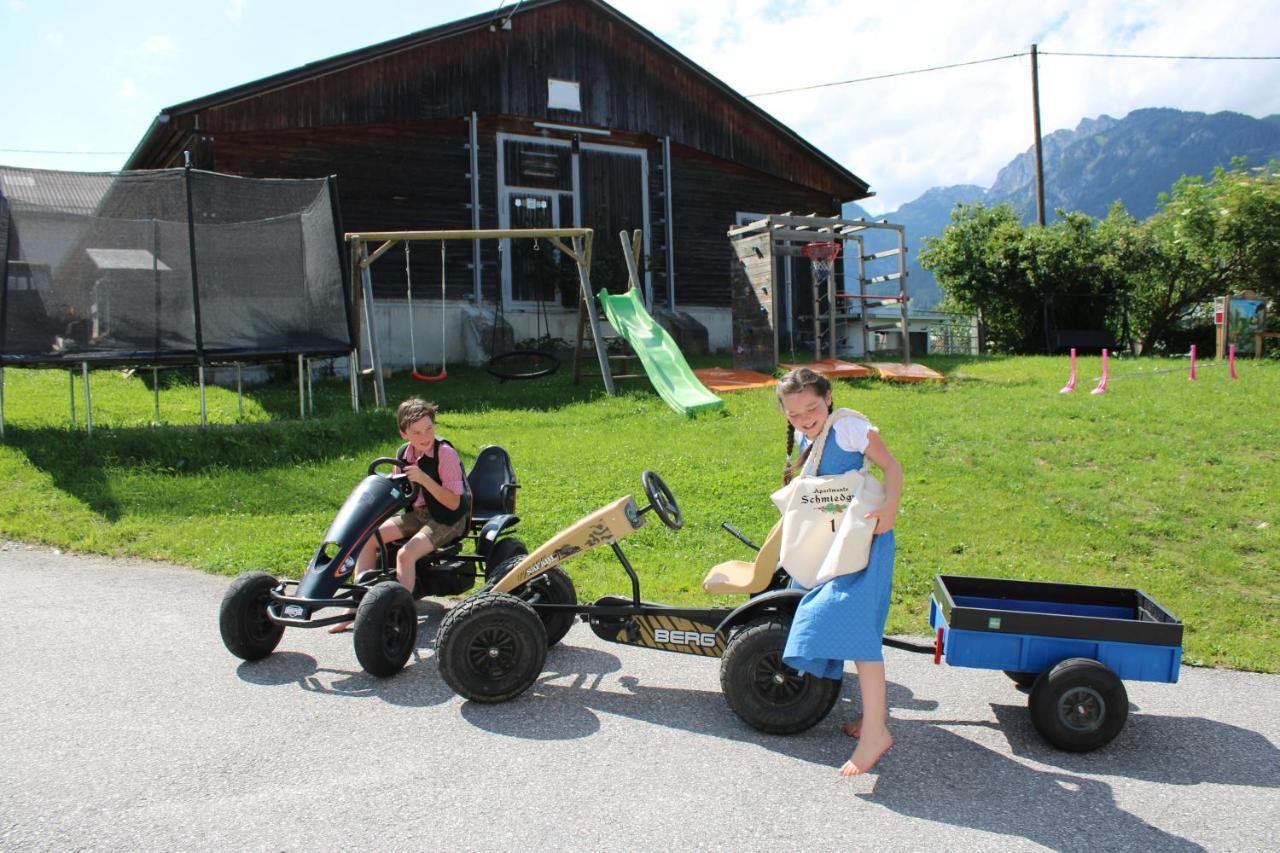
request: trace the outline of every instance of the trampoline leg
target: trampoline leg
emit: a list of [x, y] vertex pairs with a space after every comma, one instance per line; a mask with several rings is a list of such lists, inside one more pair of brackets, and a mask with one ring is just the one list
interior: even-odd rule
[[238, 411], [240, 419], [243, 420], [244, 416], [243, 394], [242, 385], [242, 366], [240, 362], [236, 362], [236, 372], [238, 403]]
[[306, 378], [307, 408], [308, 414], [314, 416], [314, 400], [313, 381], [310, 369], [310, 360], [305, 362], [306, 366]]
[[303, 356], [300, 352], [297, 357], [298, 365], [298, 386], [300, 414], [300, 419], [306, 419], [304, 380], [303, 374], [304, 366], [304, 361]]
[[207, 424], [207, 414], [205, 384], [205, 369], [202, 362], [198, 367], [199, 400], [200, 404], [200, 425], [202, 430], [206, 428]]
[[158, 368], [152, 367], [153, 389], [153, 422], [158, 425], [160, 421], [159, 394], [158, 373]]
[[349, 373], [351, 400], [353, 413], [358, 413], [360, 408], [359, 399], [359, 377], [358, 350], [353, 349], [349, 357]]
[[82, 362], [81, 364], [86, 420], [86, 433], [91, 435], [92, 431], [91, 398], [90, 392], [89, 371], [87, 362]]
[[75, 405], [75, 396], [74, 381], [75, 377], [74, 370], [68, 369], [69, 383], [69, 396], [70, 428], [74, 430], [77, 425], [77, 421]]

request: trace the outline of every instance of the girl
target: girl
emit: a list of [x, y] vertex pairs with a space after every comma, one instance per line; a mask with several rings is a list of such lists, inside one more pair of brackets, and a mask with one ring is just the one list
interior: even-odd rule
[[[821, 677], [836, 678], [842, 674], [845, 660], [855, 661], [864, 715], [843, 727], [844, 734], [858, 739], [858, 745], [839, 772], [845, 777], [868, 772], [893, 743], [888, 727], [885, 670], [880, 645], [889, 608], [895, 547], [893, 530], [902, 488], [902, 468], [881, 439], [879, 432], [861, 414], [836, 420], [819, 461], [812, 468], [819, 475], [835, 475], [862, 468], [864, 456], [881, 469], [886, 496], [883, 504], [865, 516], [876, 521], [868, 566], [862, 571], [841, 575], [809, 591], [799, 604], [782, 658], [789, 667]], [[820, 436], [833, 409], [830, 381], [810, 369], [800, 368], [785, 375], [777, 385], [779, 403], [788, 420], [787, 445], [788, 462], [798, 436], [803, 449], [799, 458], [784, 469], [784, 484], [803, 468], [813, 444]]]

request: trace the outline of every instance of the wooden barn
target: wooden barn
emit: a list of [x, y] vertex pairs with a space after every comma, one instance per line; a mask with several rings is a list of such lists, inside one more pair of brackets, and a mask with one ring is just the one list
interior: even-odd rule
[[[656, 307], [688, 312], [708, 329], [712, 348], [729, 347], [732, 251], [725, 233], [730, 226], [782, 210], [839, 216], [842, 202], [868, 197], [868, 184], [645, 29], [600, 0], [526, 0], [515, 8], [468, 18], [331, 58], [168, 108], [159, 114], [125, 165], [129, 170], [181, 166], [188, 151], [196, 168], [255, 177], [311, 177], [336, 174], [346, 231], [587, 226], [597, 231], [592, 277], [595, 286], [619, 291], [627, 285], [617, 232], [643, 229], [643, 278]], [[449, 311], [503, 300], [506, 317], [531, 335], [540, 300], [552, 319], [554, 334], [571, 340], [577, 297], [546, 243], [450, 242], [445, 265]], [[420, 243], [413, 249], [411, 275], [427, 355], [438, 350], [440, 287], [440, 248]], [[397, 250], [373, 267], [374, 292], [391, 337], [405, 297], [404, 255]], [[449, 342], [451, 359], [461, 344]]]

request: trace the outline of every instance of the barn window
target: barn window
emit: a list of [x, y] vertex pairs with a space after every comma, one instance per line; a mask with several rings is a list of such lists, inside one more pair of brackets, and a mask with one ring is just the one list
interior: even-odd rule
[[556, 146], [522, 141], [508, 141], [504, 143], [505, 186], [552, 189], [568, 191], [572, 189], [571, 151], [567, 145]]
[[552, 78], [548, 78], [548, 108], [567, 110], [577, 112], [581, 111], [580, 91], [578, 82]]

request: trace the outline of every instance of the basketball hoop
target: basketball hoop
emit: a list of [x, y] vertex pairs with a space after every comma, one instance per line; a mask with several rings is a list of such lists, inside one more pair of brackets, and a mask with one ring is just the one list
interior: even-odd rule
[[807, 244], [800, 250], [811, 262], [814, 285], [820, 285], [826, 282], [830, 277], [835, 259], [839, 256], [841, 247], [838, 242], [817, 242]]

